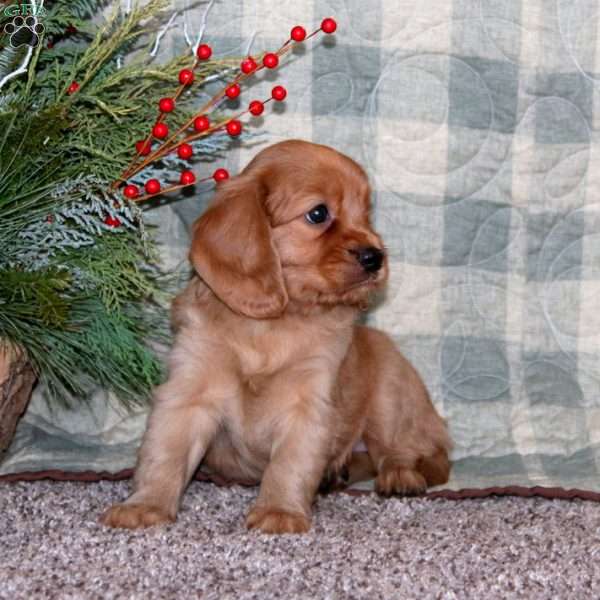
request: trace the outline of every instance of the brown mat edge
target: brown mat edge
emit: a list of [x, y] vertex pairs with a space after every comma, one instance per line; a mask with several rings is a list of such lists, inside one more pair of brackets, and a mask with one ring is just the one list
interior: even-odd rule
[[[585, 490], [554, 487], [534, 486], [530, 487], [513, 485], [515, 486], [497, 486], [485, 488], [466, 488], [458, 490], [441, 490], [427, 493], [424, 497], [431, 499], [444, 499], [455, 500], [479, 498], [494, 496], [542, 497], [549, 499], [579, 499], [600, 502], [600, 492]], [[128, 479], [133, 476], [133, 469], [126, 469], [115, 473], [105, 471], [97, 472], [92, 471], [72, 472], [57, 470], [49, 470], [34, 472], [28, 472], [0, 475], [0, 482], [36, 481], [46, 479], [58, 481], [91, 482], [98, 482], [104, 480], [114, 481]], [[214, 475], [199, 472], [194, 476], [197, 481], [209, 481], [221, 486], [242, 485], [252, 485], [243, 481], [230, 481]], [[374, 493], [369, 490], [361, 490], [352, 489], [340, 491], [352, 495], [362, 495]]]

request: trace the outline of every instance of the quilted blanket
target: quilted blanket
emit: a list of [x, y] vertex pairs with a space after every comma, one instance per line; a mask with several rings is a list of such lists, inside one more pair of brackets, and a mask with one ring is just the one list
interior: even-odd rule
[[[448, 421], [455, 443], [453, 476], [448, 489], [532, 486], [571, 488], [600, 493], [600, 99], [600, 14], [593, 0], [427, 0], [302, 0], [229, 0], [212, 6], [205, 35], [218, 54], [239, 55], [275, 47], [295, 24], [317, 24], [324, 16], [334, 16], [340, 25], [336, 36], [322, 40], [309, 52], [296, 52], [276, 78], [290, 89], [287, 101], [260, 125], [267, 134], [227, 155], [228, 168], [234, 173], [267, 143], [298, 137], [332, 145], [365, 165], [373, 185], [374, 219], [387, 244], [391, 260], [391, 279], [386, 300], [370, 316], [371, 323], [389, 332], [422, 374], [436, 405]], [[146, 413], [125, 414], [100, 390], [86, 409], [52, 414], [36, 396], [2, 465], [0, 474], [46, 470], [115, 472], [132, 467]], [[166, 268], [184, 267], [188, 227], [203, 209], [209, 191], [157, 210], [149, 217], [159, 223]], [[181, 27], [164, 40], [163, 53], [180, 52], [183, 44]], [[274, 79], [269, 74], [242, 98], [267, 96]], [[206, 5], [195, 6], [187, 14], [188, 27], [198, 27]]]

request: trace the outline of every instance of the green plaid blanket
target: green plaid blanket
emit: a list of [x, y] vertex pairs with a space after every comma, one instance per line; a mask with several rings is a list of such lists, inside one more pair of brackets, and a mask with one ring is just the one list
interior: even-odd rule
[[[375, 219], [391, 255], [391, 280], [386, 301], [371, 314], [371, 323], [391, 333], [422, 374], [437, 406], [447, 419], [456, 444], [451, 489], [517, 485], [570, 487], [600, 492], [600, 445], [600, 161], [600, 18], [595, 1], [531, 0], [433, 0], [425, 2], [390, 0], [298, 0], [217, 1], [209, 14], [205, 37], [219, 54], [240, 55], [278, 46], [294, 24], [317, 25], [324, 16], [334, 16], [339, 24], [337, 36], [321, 40], [311, 51], [295, 53], [276, 77], [289, 88], [288, 100], [265, 119], [266, 134], [228, 156], [226, 166], [234, 172], [267, 143], [298, 137], [332, 145], [365, 165], [374, 187]], [[132, 466], [145, 415], [122, 415], [99, 391], [89, 411], [49, 415], [39, 397], [34, 400], [0, 473], [47, 469], [113, 471]], [[151, 217], [160, 224], [167, 266], [183, 265], [188, 244], [187, 228], [204, 206], [206, 194], [157, 210]], [[270, 75], [242, 95], [242, 102], [267, 96], [275, 78]], [[182, 51], [183, 19], [179, 25], [161, 51]], [[206, 5], [199, 5], [185, 16], [189, 32], [198, 27]]]

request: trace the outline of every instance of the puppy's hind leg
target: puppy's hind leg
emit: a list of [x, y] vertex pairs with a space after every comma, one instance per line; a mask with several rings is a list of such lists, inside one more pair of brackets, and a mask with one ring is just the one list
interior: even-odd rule
[[423, 493], [430, 486], [443, 484], [448, 480], [450, 469], [448, 454], [451, 444], [445, 423], [435, 410], [424, 384], [415, 369], [396, 349], [391, 340], [379, 332], [372, 331], [377, 335], [377, 342], [374, 346], [377, 356], [378, 367], [377, 380], [371, 388], [371, 395], [369, 399], [366, 426], [363, 438], [377, 473], [375, 484], [376, 491], [383, 495], [411, 495]]

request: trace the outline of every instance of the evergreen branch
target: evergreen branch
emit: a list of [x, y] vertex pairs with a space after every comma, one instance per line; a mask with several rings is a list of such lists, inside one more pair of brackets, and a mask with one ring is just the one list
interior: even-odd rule
[[[17, 111], [11, 112], [6, 112], [0, 116], [0, 123], [8, 117], [10, 118], [10, 122], [4, 125], [2, 138], [0, 141], [0, 170], [2, 167], [2, 160], [1, 162], [2, 152], [3, 148], [4, 148], [8, 138], [11, 133], [19, 115]], [[0, 182], [3, 180], [0, 178]]]
[[66, 406], [73, 405], [76, 398], [85, 399], [97, 385], [113, 391], [126, 403], [138, 403], [147, 401], [153, 386], [159, 383], [163, 375], [163, 369], [146, 343], [151, 342], [162, 345], [168, 340], [163, 313], [157, 307], [153, 307], [153, 312], [134, 303], [128, 304], [122, 313], [110, 313], [93, 297], [82, 295], [72, 300], [68, 320], [62, 328], [52, 328], [35, 322], [30, 324], [27, 336], [22, 336], [23, 329], [16, 323], [3, 328], [4, 322], [0, 322], [0, 336], [26, 349], [35, 369], [39, 372], [51, 398]]
[[[33, 56], [29, 65], [29, 70], [24, 94], [26, 98], [29, 94], [33, 85], [37, 63], [43, 46], [44, 34], [42, 33], [40, 37], [39, 42], [35, 49]], [[40, 0], [42, 6], [43, 4], [43, 0]]]
[[94, 77], [101, 67], [125, 45], [145, 34], [147, 30], [139, 27], [140, 22], [156, 15], [168, 5], [168, 0], [151, 0], [145, 6], [141, 6], [137, 3], [118, 25], [117, 21], [120, 9], [117, 3], [104, 28], [100, 30], [77, 66], [75, 71], [84, 73], [80, 84], [82, 88]]
[[3, 331], [2, 323], [4, 319], [21, 319], [47, 326], [62, 327], [68, 315], [68, 301], [64, 294], [70, 284], [70, 276], [68, 272], [51, 268], [35, 272], [27, 272], [12, 270], [6, 270], [0, 271], [0, 305], [2, 309], [0, 313], [0, 335]]
[[[118, 123], [121, 123], [121, 119], [119, 117], [116, 113], [114, 109], [112, 109], [104, 102], [99, 98], [93, 96], [85, 95], [80, 95], [79, 100], [84, 103], [89, 102], [98, 106], [101, 110], [109, 115], [113, 119]], [[125, 108], [117, 109], [123, 114], [127, 114], [136, 110], [136, 107], [131, 107], [129, 108]]]
[[[145, 6], [135, 2], [129, 12], [120, 11], [116, 0], [111, 15], [99, 25], [93, 24], [108, 0], [56, 0], [46, 3], [45, 31], [52, 36], [53, 49], [39, 44], [28, 61], [27, 78], [15, 77], [7, 81], [0, 95], [0, 338], [23, 347], [52, 399], [72, 404], [99, 385], [116, 392], [125, 401], [144, 401], [163, 373], [154, 345], [168, 340], [168, 318], [165, 310], [154, 303], [171, 297], [171, 289], [163, 278], [159, 277], [154, 242], [144, 227], [140, 209], [109, 191], [110, 184], [124, 170], [136, 141], [147, 135], [148, 123], [154, 119], [158, 99], [169, 94], [180, 69], [189, 66], [189, 56], [178, 57], [159, 66], [140, 51], [158, 27], [154, 19], [169, 0], [153, 0]], [[220, 77], [240, 61], [229, 59], [210, 61], [197, 67], [198, 84]], [[227, 136], [194, 141], [194, 147], [207, 161], [221, 155], [230, 144]], [[199, 87], [178, 99], [178, 114], [172, 117], [179, 126], [190, 119]], [[13, 72], [24, 57], [7, 49], [0, 51], [0, 79]], [[166, 174], [182, 168], [177, 156], [171, 155], [152, 167]], [[120, 69], [120, 58], [134, 49], [139, 54]], [[81, 86], [77, 93], [66, 93], [74, 80]], [[67, 26], [73, 24], [78, 31], [64, 35]]]
[[101, 150], [96, 147], [90, 145], [86, 146], [76, 143], [72, 145], [72, 149], [78, 150], [83, 153], [96, 157], [108, 162], [118, 162], [114, 155], [115, 154], [110, 154]]

